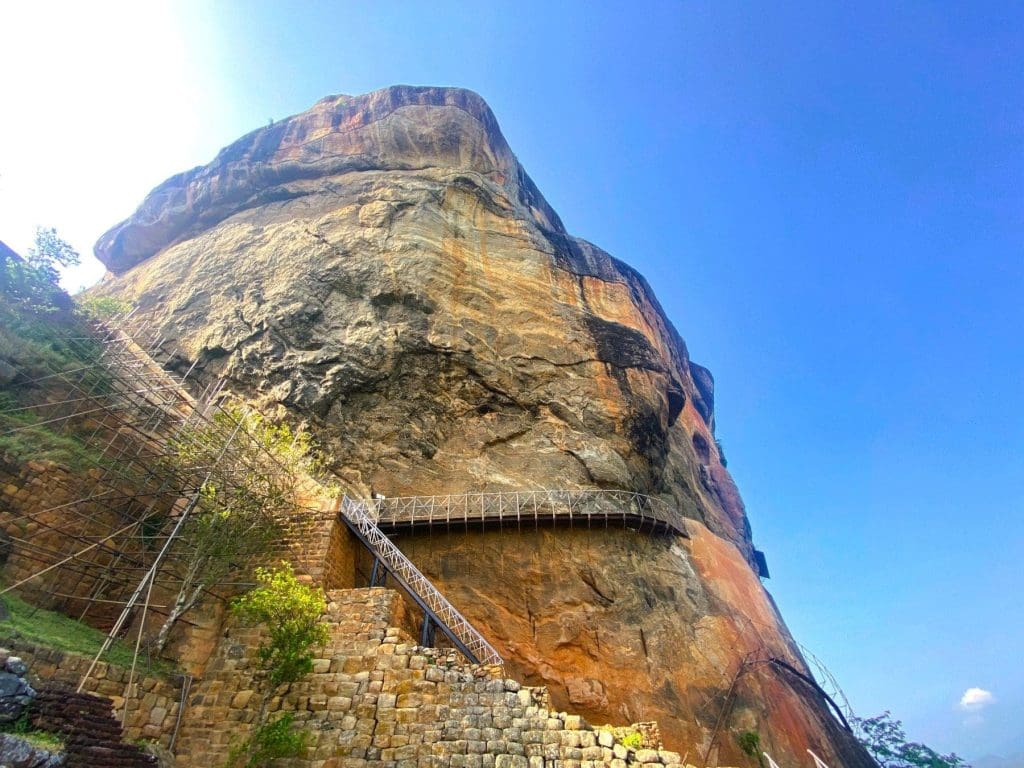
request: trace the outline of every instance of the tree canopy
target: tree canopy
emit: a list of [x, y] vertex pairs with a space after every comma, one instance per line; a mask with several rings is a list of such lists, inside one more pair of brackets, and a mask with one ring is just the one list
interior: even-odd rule
[[869, 718], [852, 718], [853, 727], [858, 739], [882, 768], [970, 768], [964, 759], [953, 753], [942, 755], [924, 744], [908, 741], [901, 721], [894, 719], [888, 710], [879, 715]]

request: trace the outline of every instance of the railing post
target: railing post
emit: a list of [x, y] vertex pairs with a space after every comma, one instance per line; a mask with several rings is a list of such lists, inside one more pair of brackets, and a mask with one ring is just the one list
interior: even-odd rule
[[428, 613], [424, 613], [420, 636], [420, 645], [423, 647], [433, 647], [435, 638], [434, 625]]

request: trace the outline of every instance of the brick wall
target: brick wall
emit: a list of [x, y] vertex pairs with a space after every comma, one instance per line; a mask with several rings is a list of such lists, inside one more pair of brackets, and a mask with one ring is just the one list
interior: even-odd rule
[[[126, 525], [146, 499], [126, 499], [133, 491], [102, 480], [102, 471], [94, 469], [80, 475], [54, 462], [30, 461], [18, 467], [0, 463], [0, 529], [13, 539], [6, 561], [0, 564], [0, 579], [9, 584], [30, 576]], [[42, 607], [60, 610], [74, 617], [84, 616], [86, 621], [98, 627], [110, 627], [122, 608], [113, 602], [90, 602], [87, 598], [96, 596], [113, 601], [125, 599], [139, 577], [133, 567], [143, 560], [145, 544], [140, 537], [122, 537], [117, 540], [120, 557], [103, 545], [25, 584], [20, 593], [29, 601]], [[113, 563], [120, 567], [109, 581], [100, 579], [102, 571]], [[93, 502], [75, 502], [90, 495], [101, 497]]]

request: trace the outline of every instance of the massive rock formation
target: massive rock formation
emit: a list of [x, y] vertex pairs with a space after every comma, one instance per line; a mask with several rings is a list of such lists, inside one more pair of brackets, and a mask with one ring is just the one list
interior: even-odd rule
[[689, 518], [690, 538], [660, 538], [625, 530], [511, 530], [402, 538], [400, 544], [510, 660], [513, 671], [533, 683], [548, 683], [558, 706], [574, 708], [595, 721], [659, 720], [668, 745], [700, 764], [713, 738], [719, 762], [745, 764], [733, 734], [754, 729], [771, 754], [794, 765], [807, 763], [807, 746], [836, 766], [868, 765], [810, 686], [771, 663], [753, 664], [733, 683], [748, 653], [787, 659], [802, 670], [799, 652], [756, 574], [746, 512], [714, 442], [712, 375], [694, 362], [642, 276], [598, 247], [570, 235], [515, 158], [485, 102], [469, 91], [454, 89], [395, 87], [357, 97], [328, 97], [300, 115], [255, 131], [223, 150], [211, 164], [173, 177], [152, 192], [133, 216], [101, 237], [95, 252], [113, 273], [99, 290], [131, 299], [168, 346], [209, 375], [226, 376], [234, 390], [310, 420], [350, 486], [391, 496], [539, 488], [623, 488], [661, 497]]

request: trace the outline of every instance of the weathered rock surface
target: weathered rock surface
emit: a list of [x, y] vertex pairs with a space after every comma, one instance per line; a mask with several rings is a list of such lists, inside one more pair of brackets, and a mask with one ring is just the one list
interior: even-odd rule
[[63, 753], [55, 752], [34, 745], [27, 740], [15, 734], [7, 733], [0, 733], [0, 768], [58, 768], [67, 764]]
[[[221, 152], [210, 165], [176, 176], [154, 190], [135, 215], [103, 236], [95, 252], [114, 274], [99, 290], [131, 299], [187, 367], [194, 360], [206, 376], [226, 376], [235, 390], [309, 419], [351, 485], [391, 496], [523, 488], [622, 488], [660, 496], [691, 519], [692, 539], [663, 540], [621, 531], [556, 531], [405, 538], [400, 543], [487, 632], [527, 681], [551, 684], [558, 706], [574, 707], [598, 722], [658, 718], [669, 748], [703, 757], [737, 667], [748, 652], [765, 650], [799, 660], [790, 636], [751, 567], [752, 545], [742, 501], [718, 454], [713, 437], [713, 382], [709, 371], [691, 362], [686, 348], [641, 275], [590, 243], [570, 236], [512, 154], [486, 104], [476, 94], [456, 89], [395, 87], [361, 97], [327, 97], [307, 112], [250, 134]], [[721, 762], [742, 762], [729, 731], [756, 729], [774, 756], [800, 765], [809, 746], [836, 766], [870, 764], [838, 731], [820, 701], [793, 681], [762, 672], [745, 676], [718, 740]]]
[[36, 692], [25, 677], [28, 668], [19, 657], [12, 656], [4, 649], [0, 648], [0, 725], [10, 725], [21, 718], [32, 701], [36, 696]]

